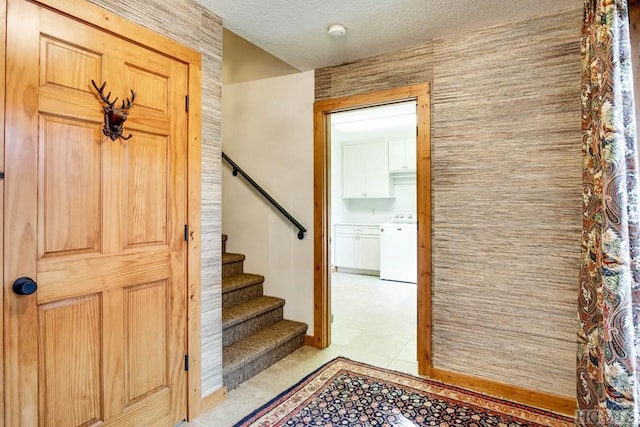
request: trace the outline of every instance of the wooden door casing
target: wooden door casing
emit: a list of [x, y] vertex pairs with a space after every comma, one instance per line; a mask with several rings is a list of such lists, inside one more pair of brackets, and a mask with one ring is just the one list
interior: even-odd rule
[[[188, 64], [37, 5], [20, 0], [8, 2], [7, 35], [6, 131], [5, 246], [14, 248], [4, 264], [6, 425], [90, 425], [103, 422], [115, 425], [170, 424], [186, 417], [186, 376], [183, 366], [186, 349], [188, 259], [183, 227], [187, 222], [187, 160], [192, 141], [184, 99], [192, 79]], [[122, 99], [135, 89], [137, 97], [125, 127], [133, 139], [112, 141], [102, 134], [102, 106], [89, 81], [107, 81], [107, 90]], [[40, 286], [35, 295], [18, 297], [11, 292], [11, 283], [19, 276], [32, 276]], [[198, 281], [189, 275], [189, 285]]]
[[418, 238], [417, 320], [418, 324], [417, 343], [417, 356], [420, 375], [429, 375], [432, 366], [431, 351], [431, 188], [430, 96], [431, 87], [429, 83], [425, 83], [314, 102], [314, 273], [314, 347], [325, 348], [331, 344], [331, 283], [329, 250], [330, 224], [330, 146], [329, 117], [331, 113], [372, 106], [415, 100], [417, 104], [416, 172], [417, 182], [416, 193], [417, 215], [419, 227]]
[[[5, 50], [6, 44], [6, 3], [0, 0], [0, 82], [5, 82], [5, 62], [6, 54]], [[0, 84], [3, 90], [0, 91], [0, 127], [3, 131], [0, 134], [0, 171], [4, 172], [5, 163], [4, 158], [4, 150], [5, 142], [4, 135], [5, 121], [4, 117], [5, 93], [3, 83]], [[5, 404], [4, 393], [4, 356], [0, 360], [0, 425], [4, 425], [4, 408]], [[2, 181], [0, 181], [0, 213], [1, 217], [0, 226], [0, 242], [4, 242], [4, 186]], [[4, 316], [0, 314], [0, 331], [2, 331], [2, 336], [0, 340], [0, 355], [4, 355]], [[4, 313], [4, 293], [0, 291], [0, 313]], [[4, 260], [4, 245], [0, 243], [0, 259]], [[4, 265], [0, 261], [0, 277], [4, 278]]]

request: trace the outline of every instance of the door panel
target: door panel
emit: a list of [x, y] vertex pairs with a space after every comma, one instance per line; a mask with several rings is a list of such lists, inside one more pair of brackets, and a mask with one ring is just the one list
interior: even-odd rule
[[[186, 416], [186, 377], [183, 364], [186, 347], [186, 247], [182, 234], [186, 218], [186, 163], [187, 123], [183, 97], [187, 94], [187, 65], [161, 54], [23, 0], [9, 0], [7, 48], [7, 128], [6, 204], [12, 211], [5, 211], [5, 247], [17, 248], [5, 260], [5, 283], [27, 275], [39, 282], [35, 295], [15, 296], [5, 284], [6, 362], [7, 370], [6, 396], [11, 395], [4, 425], [18, 426], [141, 425], [174, 425]], [[103, 135], [103, 103], [90, 82], [106, 82], [110, 100], [136, 97], [124, 129], [131, 139], [114, 141]]]
[[89, 81], [101, 75], [102, 65], [102, 57], [98, 54], [88, 49], [78, 47], [68, 43], [45, 36], [42, 36], [40, 50], [44, 57], [40, 64], [40, 84], [45, 85], [58, 86], [85, 92], [89, 92], [88, 88], [81, 82]]
[[126, 226], [126, 234], [125, 249], [143, 245], [163, 245], [167, 243], [167, 197], [168, 156], [169, 142], [167, 137], [145, 134], [138, 132], [133, 143], [129, 143], [125, 148], [125, 166], [127, 178], [127, 193], [125, 210]]
[[39, 187], [45, 190], [39, 193], [39, 228], [39, 257], [45, 257], [101, 251], [101, 193], [102, 135], [96, 123], [66, 120], [45, 115], [41, 115], [40, 125], [39, 158], [38, 170], [40, 179]]
[[168, 385], [167, 361], [164, 352], [168, 342], [166, 320], [169, 315], [167, 296], [167, 282], [163, 280], [153, 283], [134, 286], [127, 288], [124, 295], [126, 333], [125, 331], [126, 353], [125, 377], [127, 384], [127, 395], [126, 404], [132, 403], [150, 393]]
[[102, 403], [100, 398], [101, 380], [100, 370], [101, 362], [101, 336], [100, 331], [101, 309], [100, 296], [96, 294], [77, 298], [68, 299], [61, 303], [44, 304], [39, 306], [40, 348], [39, 363], [40, 363], [39, 382], [41, 386], [40, 393], [40, 418], [50, 425], [89, 425], [101, 419]]
[[142, 94], [142, 98], [138, 97], [136, 102], [138, 106], [145, 107], [162, 113], [167, 114], [168, 110], [168, 93], [169, 87], [168, 76], [157, 75], [150, 71], [135, 66], [131, 64], [127, 64], [125, 68], [125, 80], [130, 81], [133, 86]]

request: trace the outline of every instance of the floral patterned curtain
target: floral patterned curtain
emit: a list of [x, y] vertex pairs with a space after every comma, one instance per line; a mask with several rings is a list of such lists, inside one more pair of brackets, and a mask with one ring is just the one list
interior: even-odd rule
[[605, 425], [638, 426], [640, 422], [640, 261], [638, 168], [629, 36], [628, 7], [626, 0], [585, 0], [582, 36], [582, 130], [583, 156], [583, 224], [579, 303], [580, 322], [578, 336], [577, 375], [578, 425]]

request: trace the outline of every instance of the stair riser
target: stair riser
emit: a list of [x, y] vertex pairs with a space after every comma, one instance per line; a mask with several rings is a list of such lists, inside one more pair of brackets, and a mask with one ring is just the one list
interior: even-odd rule
[[240, 289], [223, 293], [222, 298], [222, 307], [225, 308], [240, 303], [245, 302], [263, 295], [263, 283], [257, 284]]
[[304, 343], [305, 334], [303, 333], [295, 336], [280, 346], [273, 349], [264, 354], [259, 357], [248, 360], [238, 369], [225, 374], [223, 381], [228, 390], [232, 390], [242, 383], [280, 360], [302, 346]]
[[227, 346], [248, 336], [253, 334], [258, 331], [283, 319], [283, 307], [278, 308], [267, 312], [227, 328], [223, 329], [223, 346]]
[[233, 262], [225, 264], [222, 265], [222, 277], [224, 278], [244, 273], [243, 272], [243, 261], [236, 261], [238, 262]]

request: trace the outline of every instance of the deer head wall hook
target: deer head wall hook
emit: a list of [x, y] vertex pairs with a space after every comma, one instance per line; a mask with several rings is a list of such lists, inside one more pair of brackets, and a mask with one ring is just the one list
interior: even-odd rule
[[135, 92], [131, 90], [132, 97], [122, 101], [122, 106], [120, 107], [116, 106], [117, 97], [112, 101], [109, 100], [111, 93], [110, 91], [105, 97], [104, 92], [107, 82], [105, 81], [99, 88], [97, 85], [92, 79], [91, 82], [102, 100], [107, 105], [103, 106], [104, 114], [105, 112], [103, 133], [114, 141], [119, 138], [126, 140], [130, 139], [133, 136], [130, 134], [126, 136], [123, 135], [124, 129], [124, 123], [128, 116], [128, 110], [132, 107], [136, 96]]

